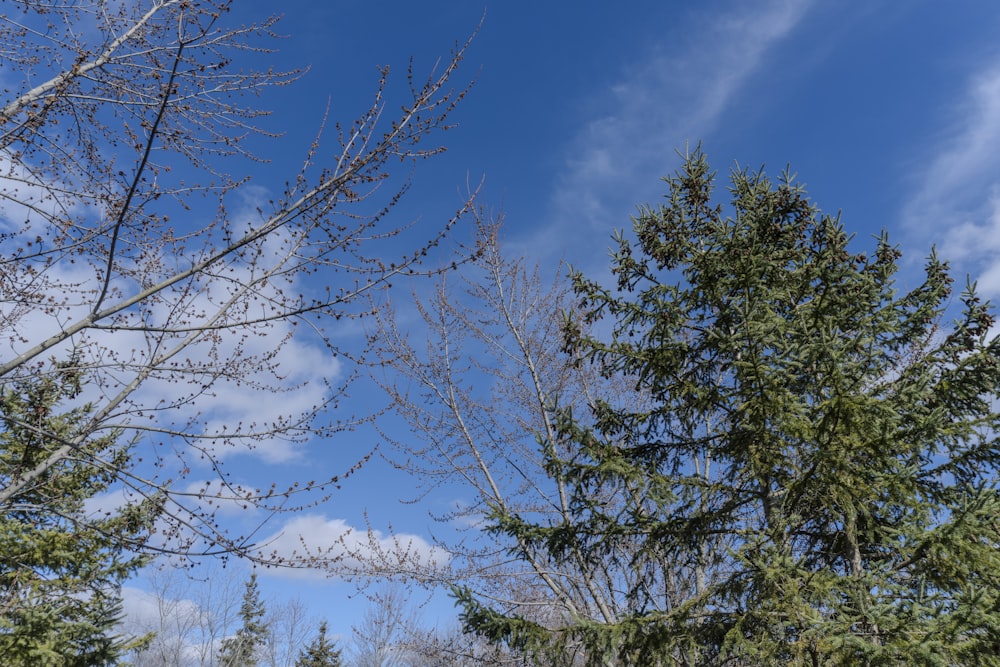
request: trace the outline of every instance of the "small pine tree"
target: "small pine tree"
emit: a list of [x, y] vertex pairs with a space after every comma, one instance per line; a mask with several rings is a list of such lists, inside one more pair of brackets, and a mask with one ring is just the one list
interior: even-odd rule
[[222, 643], [218, 659], [219, 667], [258, 667], [259, 649], [267, 643], [268, 629], [264, 621], [266, 607], [260, 596], [256, 572], [253, 572], [247, 582], [239, 615], [242, 625], [234, 636], [226, 638]]
[[342, 667], [341, 651], [336, 647], [336, 643], [327, 638], [327, 624], [324, 620], [320, 625], [317, 635], [305, 650], [301, 652], [294, 667]]
[[143, 642], [113, 635], [121, 614], [120, 584], [147, 561], [126, 548], [143, 546], [160, 505], [157, 500], [149, 500], [108, 511], [98, 516], [86, 514], [85, 502], [108, 490], [114, 478], [108, 467], [125, 468], [129, 460], [115, 433], [96, 438], [80, 438], [81, 429], [87, 428], [90, 406], [82, 405], [59, 414], [60, 403], [77, 399], [83, 387], [83, 376], [74, 360], [57, 364], [57, 372], [38, 380], [12, 383], [0, 391], [0, 488], [15, 482], [68, 440], [81, 439], [74, 456], [32, 478], [23, 490], [0, 507], [0, 654], [3, 664], [11, 667], [56, 665], [66, 667], [110, 664]]

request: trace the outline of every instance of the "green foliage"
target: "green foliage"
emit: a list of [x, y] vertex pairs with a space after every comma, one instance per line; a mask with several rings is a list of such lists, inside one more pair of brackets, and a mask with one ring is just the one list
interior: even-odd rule
[[320, 625], [318, 633], [311, 643], [300, 654], [294, 667], [341, 667], [343, 664], [340, 650], [336, 647], [336, 643], [327, 637], [327, 624], [324, 620]]
[[242, 625], [235, 635], [223, 640], [217, 663], [222, 667], [254, 667], [258, 666], [259, 649], [267, 644], [268, 628], [264, 621], [266, 609], [259, 592], [256, 572], [254, 572], [247, 582], [239, 615]]
[[[87, 516], [84, 502], [108, 490], [114, 477], [108, 467], [127, 468], [128, 460], [125, 448], [117, 444], [117, 433], [83, 439], [73, 456], [49, 468], [3, 505], [0, 521], [0, 651], [5, 665], [112, 665], [120, 655], [145, 641], [114, 636], [113, 631], [121, 612], [119, 592], [121, 583], [146, 561], [127, 549], [145, 543], [158, 508], [157, 500], [139, 502], [95, 516]], [[79, 398], [83, 376], [72, 361], [57, 365], [57, 372], [36, 381], [18, 383], [3, 388], [0, 396], [3, 430], [0, 434], [0, 485], [9, 485], [68, 440], [78, 437], [87, 427], [89, 406], [83, 405], [58, 414], [61, 403]]]
[[[942, 324], [952, 297], [948, 266], [931, 253], [920, 286], [902, 294], [894, 284], [900, 252], [882, 234], [871, 253], [855, 253], [839, 219], [821, 214], [787, 173], [776, 184], [759, 172], [734, 171], [729, 209], [713, 202], [714, 176], [700, 150], [670, 179], [666, 203], [641, 209], [634, 221], [634, 240], [620, 233], [612, 267], [616, 290], [573, 275], [585, 321], [566, 323], [566, 351], [628, 381], [648, 400], [643, 411], [621, 409], [615, 396], [602, 397], [586, 422], [558, 408], [559, 437], [572, 444], [573, 457], [558, 457], [565, 448], [542, 443], [548, 473], [570, 487], [572, 513], [560, 523], [543, 525], [494, 507], [491, 530], [514, 538], [514, 556], [540, 552], [556, 563], [575, 552], [585, 553], [593, 567], [619, 573], [623, 592], [637, 600], [636, 611], [611, 623], [564, 615], [563, 622], [544, 627], [486, 608], [465, 593], [459, 597], [467, 627], [488, 638], [538, 652], [576, 645], [591, 665], [1000, 665], [1000, 510], [996, 400], [1000, 389], [1000, 342], [989, 334], [994, 318], [971, 284], [960, 297], [962, 311], [949, 327]], [[583, 332], [600, 321], [611, 325], [604, 337]]]

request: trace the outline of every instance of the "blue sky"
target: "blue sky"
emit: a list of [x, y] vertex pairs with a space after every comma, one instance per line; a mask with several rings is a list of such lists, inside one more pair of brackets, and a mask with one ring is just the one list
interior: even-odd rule
[[[260, 144], [273, 163], [251, 168], [252, 183], [267, 190], [269, 174], [296, 168], [329, 102], [333, 119], [349, 120], [368, 105], [380, 65], [390, 65], [399, 84], [411, 55], [420, 74], [484, 20], [457, 80], [476, 79], [469, 96], [455, 114], [458, 127], [443, 136], [449, 152], [417, 168], [413, 189], [396, 214], [431, 230], [455, 210], [468, 184], [484, 180], [480, 204], [505, 213], [507, 247], [554, 272], [561, 259], [602, 276], [613, 229], [627, 227], [636, 206], [662, 195], [661, 177], [679, 166], [675, 150], [700, 142], [722, 177], [735, 164], [766, 168], [775, 175], [788, 164], [806, 185], [814, 201], [827, 212], [842, 211], [845, 228], [857, 234], [859, 247], [885, 227], [916, 269], [933, 243], [952, 264], [959, 278], [971, 273], [988, 296], [1000, 297], [1000, 35], [1000, 7], [993, 0], [845, 2], [813, 0], [659, 2], [445, 2], [311, 3], [287, 0], [278, 31], [286, 35], [273, 59], [279, 67], [310, 67], [298, 82], [261, 100], [274, 111], [267, 127], [285, 132], [281, 140]], [[411, 485], [404, 475], [374, 460], [326, 504], [283, 528], [278, 517], [261, 534], [336, 531], [349, 527], [390, 529], [427, 539], [432, 525], [426, 513], [455, 501], [445, 493], [417, 506], [398, 503]], [[364, 605], [347, 583], [263, 571], [260, 584], [267, 595], [301, 597], [314, 615], [329, 617], [333, 632], [346, 633]], [[236, 462], [249, 480], [265, 469], [294, 480], [318, 468], [343, 469], [379, 440], [374, 432], [361, 430], [297, 459], [267, 461], [247, 455]], [[236, 8], [238, 22], [258, 21], [274, 9], [274, 2], [242, 0]], [[380, 399], [363, 393], [352, 398], [357, 405], [371, 405]], [[431, 607], [428, 615], [448, 614], [446, 604]]]
[[[484, 204], [507, 212], [510, 239], [549, 256], [582, 261], [581, 253], [599, 263], [611, 228], [625, 226], [635, 205], [661, 194], [659, 178], [677, 166], [675, 150], [700, 141], [723, 176], [734, 163], [778, 171], [790, 164], [823, 209], [843, 209], [848, 228], [863, 234], [887, 227], [896, 239], [921, 249], [947, 239], [934, 235], [944, 221], [926, 219], [940, 215], [980, 219], [997, 161], [989, 147], [995, 141], [1000, 49], [994, 38], [1000, 13], [990, 1], [959, 1], [945, 9], [933, 2], [784, 2], [634, 2], [614, 8], [604, 3], [473, 2], [345, 4], [333, 2], [301, 10], [289, 3], [278, 29], [289, 37], [279, 43], [279, 63], [311, 67], [300, 82], [263, 102], [275, 109], [273, 124], [287, 133], [276, 156], [298, 160], [329, 98], [334, 118], [348, 118], [368, 100], [378, 64], [389, 64], [400, 77], [410, 55], [421, 72], [471, 32], [485, 10], [485, 20], [460, 76], [476, 79], [472, 92], [455, 116], [460, 126], [445, 137], [450, 154], [418, 171], [418, 190], [406, 205], [428, 223], [454, 206], [467, 180], [485, 179]], [[248, 19], [274, 5], [251, 2], [240, 4]], [[566, 227], [589, 233], [568, 235], [556, 231]]]

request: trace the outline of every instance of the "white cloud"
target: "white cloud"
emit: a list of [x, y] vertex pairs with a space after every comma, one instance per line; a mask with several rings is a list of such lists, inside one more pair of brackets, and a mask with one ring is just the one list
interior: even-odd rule
[[37, 234], [44, 234], [50, 219], [62, 219], [70, 215], [79, 215], [87, 212], [87, 208], [80, 198], [73, 195], [58, 187], [51, 187], [41, 179], [20, 161], [13, 159], [7, 150], [0, 150], [0, 229], [6, 232], [20, 233], [27, 237]]
[[[979, 259], [980, 272], [977, 277], [978, 287], [982, 293], [993, 297], [1000, 296], [1000, 176], [997, 181], [992, 185], [991, 192], [982, 223], [973, 227], [966, 235], [968, 239], [975, 241], [969, 254]], [[1000, 170], [1000, 164], [995, 168]]]
[[995, 182], [1000, 156], [996, 148], [1000, 141], [1000, 62], [973, 76], [964, 97], [957, 106], [951, 129], [944, 144], [922, 175], [919, 194], [910, 206], [912, 214], [923, 222], [930, 223], [935, 215], [948, 212], [956, 203], [966, 202], [970, 196], [975, 196], [985, 176]]
[[342, 519], [331, 518], [318, 514], [299, 515], [290, 521], [279, 531], [262, 542], [262, 549], [266, 554], [293, 559], [315, 559], [317, 568], [269, 569], [261, 573], [298, 578], [376, 575], [383, 572], [425, 572], [448, 565], [448, 553], [418, 535], [394, 532], [391, 527], [387, 533], [370, 527], [360, 529], [352, 526]]
[[235, 484], [225, 485], [222, 480], [216, 478], [204, 480], [189, 481], [180, 491], [185, 494], [192, 494], [200, 498], [199, 505], [214, 510], [214, 515], [219, 517], [226, 516], [246, 516], [248, 512], [256, 510], [250, 500], [259, 496], [260, 492], [252, 488]]
[[[206, 335], [186, 348], [182, 355], [163, 364], [163, 370], [145, 379], [117, 411], [119, 426], [138, 425], [210, 435], [245, 430], [263, 432], [322, 406], [343, 374], [342, 364], [312, 338], [308, 327], [283, 320]], [[14, 280], [27, 281], [21, 274], [3, 287], [15, 294], [0, 306], [7, 358], [13, 358], [72, 323], [85, 319], [101, 283], [99, 261], [56, 261], [26, 288]], [[87, 330], [48, 352], [62, 358], [75, 346], [92, 369], [82, 399], [99, 407], [129, 384], [151, 360], [182, 340], [183, 334], [158, 335], [155, 330]], [[174, 326], [183, 321], [198, 322], [213, 312], [260, 269], [235, 262], [218, 269], [218, 276], [169, 288], [130, 315], [129, 325]], [[18, 179], [25, 170], [0, 153], [0, 227], [26, 243], [37, 235], [47, 239], [54, 231], [38, 212], [44, 206], [73, 210], [78, 216], [100, 218], [100, 213], [77, 204], [52, 201], [43, 187], [30, 187]], [[301, 451], [296, 442], [284, 437], [266, 437], [252, 447], [220, 447], [206, 440], [202, 444], [217, 457], [247, 452], [271, 464], [296, 459]], [[195, 260], [196, 255], [171, 257], [167, 248], [152, 244], [132, 260], [143, 279], [161, 278]], [[276, 280], [257, 288], [258, 303], [282, 299], [279, 288], [290, 294], [305, 290], [297, 275], [279, 287]], [[289, 236], [279, 231], [266, 240], [262, 252], [278, 257]], [[121, 278], [111, 281], [110, 290], [130, 295], [140, 288]], [[255, 208], [248, 203], [234, 225], [249, 228]], [[20, 296], [30, 288], [38, 292], [29, 301]], [[267, 313], [262, 313], [245, 312], [247, 320]]]
[[208, 612], [202, 609], [200, 604], [190, 599], [171, 599], [133, 586], [124, 586], [121, 590], [124, 614], [138, 632], [147, 632], [162, 626], [171, 627], [181, 627], [195, 624]]
[[981, 291], [988, 296], [1000, 296], [1000, 153], [997, 149], [1000, 144], [1000, 60], [990, 64], [971, 77], [964, 96], [957, 103], [944, 139], [931, 149], [935, 153], [926, 161], [927, 167], [918, 174], [915, 187], [908, 197], [901, 216], [904, 230], [921, 242], [929, 241], [937, 244], [942, 258], [950, 260], [958, 272], [978, 276]]

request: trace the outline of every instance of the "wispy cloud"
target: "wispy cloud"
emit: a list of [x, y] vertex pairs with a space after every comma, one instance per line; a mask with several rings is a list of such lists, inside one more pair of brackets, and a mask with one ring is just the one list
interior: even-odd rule
[[796, 27], [808, 9], [809, 0], [775, 0], [764, 5], [736, 6], [727, 14], [703, 14], [692, 31], [690, 41], [672, 42], [651, 50], [631, 66], [626, 74], [611, 86], [601, 107], [608, 111], [582, 127], [568, 149], [564, 173], [557, 178], [550, 206], [556, 226], [545, 231], [549, 242], [571, 243], [574, 235], [565, 233], [571, 224], [580, 238], [579, 229], [609, 233], [608, 220], [618, 221], [639, 202], [649, 197], [674, 150], [704, 138], [760, 66], [769, 50]]
[[931, 149], [932, 155], [926, 162], [926, 168], [921, 171], [902, 211], [901, 223], [906, 234], [920, 241], [937, 243], [943, 257], [950, 260], [959, 272], [967, 272], [978, 279], [981, 292], [991, 296], [1000, 295], [1000, 149], [1000, 59], [996, 59], [970, 78], [965, 94], [957, 103], [943, 140]]

